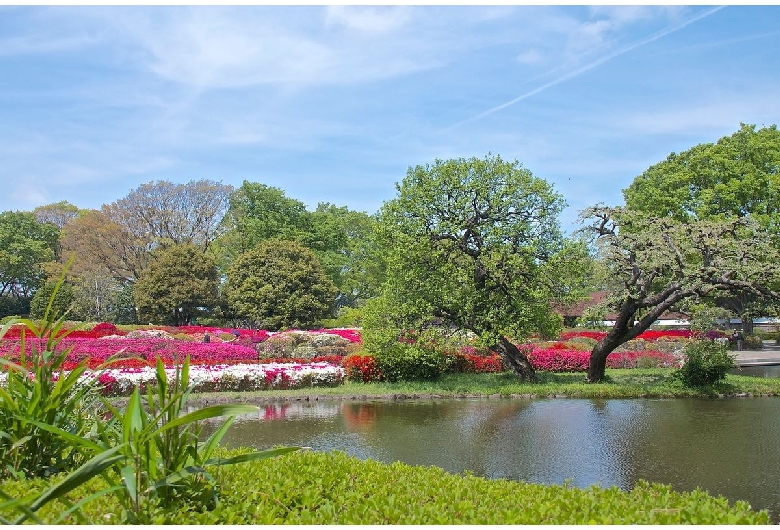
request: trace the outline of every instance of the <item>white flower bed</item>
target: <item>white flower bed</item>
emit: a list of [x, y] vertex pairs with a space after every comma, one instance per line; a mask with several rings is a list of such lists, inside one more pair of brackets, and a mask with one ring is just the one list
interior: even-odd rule
[[[190, 366], [190, 385], [195, 392], [241, 391], [332, 386], [336, 386], [344, 382], [345, 370], [341, 367], [325, 363], [298, 364], [290, 363], [211, 365], [207, 366], [198, 365]], [[146, 387], [150, 384], [156, 384], [156, 370], [152, 367], [111, 369], [98, 372], [86, 371], [82, 377], [86, 382], [98, 378], [108, 395], [129, 395], [136, 386]], [[169, 383], [173, 381], [175, 374], [175, 368], [165, 368]], [[8, 375], [0, 372], [0, 384], [5, 384]]]

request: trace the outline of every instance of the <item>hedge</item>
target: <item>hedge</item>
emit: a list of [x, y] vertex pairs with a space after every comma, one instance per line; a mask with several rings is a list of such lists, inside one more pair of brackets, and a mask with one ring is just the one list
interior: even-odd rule
[[[220, 486], [220, 503], [210, 512], [197, 505], [153, 509], [150, 520], [154, 524], [487, 524], [770, 524], [767, 511], [753, 511], [744, 500], [731, 504], [723, 497], [714, 497], [701, 490], [679, 493], [666, 486], [640, 481], [630, 493], [613, 486], [603, 489], [596, 486], [578, 488], [567, 485], [544, 485], [447, 473], [440, 468], [407, 465], [397, 462], [389, 465], [370, 460], [363, 461], [339, 452], [327, 453], [301, 451], [273, 459], [215, 469], [213, 473]], [[102, 524], [124, 523], [118, 506], [110, 496], [84, 504], [84, 513], [91, 522]], [[8, 481], [1, 488], [7, 493], [18, 495], [42, 490], [48, 483], [41, 479], [20, 482]], [[52, 521], [64, 506], [54, 503], [43, 507], [39, 514], [43, 522]], [[99, 489], [101, 480], [95, 480], [81, 487], [73, 501]]]

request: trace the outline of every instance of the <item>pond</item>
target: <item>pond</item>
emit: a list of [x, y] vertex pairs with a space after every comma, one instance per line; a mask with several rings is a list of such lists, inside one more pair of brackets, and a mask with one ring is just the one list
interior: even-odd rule
[[740, 368], [732, 369], [729, 373], [737, 375], [741, 375], [758, 377], [775, 379], [780, 378], [780, 365], [764, 365], [744, 366]]
[[580, 488], [593, 484], [631, 489], [638, 480], [671, 484], [677, 491], [689, 491], [698, 487], [731, 500], [747, 500], [754, 509], [768, 509], [775, 523], [780, 509], [780, 397], [718, 399], [504, 399], [369, 401], [324, 401], [277, 403], [261, 406], [260, 413], [239, 417], [222, 442], [229, 447], [252, 447], [263, 449], [276, 445], [301, 445], [320, 451], [339, 450], [363, 459], [369, 458], [385, 462], [401, 461], [413, 465], [437, 466], [454, 473], [470, 471], [479, 476], [553, 484], [568, 482]]

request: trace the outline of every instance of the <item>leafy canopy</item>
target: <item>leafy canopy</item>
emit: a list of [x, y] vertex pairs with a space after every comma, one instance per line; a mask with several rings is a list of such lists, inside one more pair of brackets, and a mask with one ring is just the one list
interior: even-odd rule
[[665, 160], [653, 166], [637, 177], [624, 192], [626, 208], [657, 217], [670, 216], [680, 221], [750, 216], [765, 225], [770, 223], [777, 227], [780, 210], [780, 132], [775, 125], [756, 130], [755, 125], [742, 124], [738, 131], [713, 143], [701, 144], [678, 154], [673, 153]]
[[583, 248], [563, 240], [557, 218], [564, 205], [563, 198], [545, 181], [535, 177], [517, 161], [507, 162], [490, 154], [483, 159], [436, 160], [434, 164], [410, 168], [401, 184], [396, 186], [399, 196], [383, 205], [378, 218], [377, 243], [383, 249], [386, 277], [381, 296], [373, 305], [383, 305], [381, 318], [370, 318], [378, 312], [369, 311], [366, 326], [408, 328], [423, 324], [433, 318], [476, 333], [488, 344], [495, 344], [505, 336], [520, 338], [537, 331], [553, 335], [560, 326], [560, 317], [552, 311], [552, 300], [572, 295], [574, 282], [570, 282], [575, 254]]
[[270, 239], [261, 242], [251, 250], [241, 254], [227, 271], [227, 279], [224, 290], [229, 308], [240, 318], [247, 319], [253, 324], [263, 329], [275, 329], [296, 328], [305, 329], [317, 327], [321, 319], [327, 316], [336, 296], [336, 287], [327, 276], [313, 252], [298, 242], [275, 239]]
[[218, 302], [219, 276], [215, 261], [200, 248], [189, 242], [161, 249], [157, 254], [155, 259], [144, 272], [134, 286], [133, 293], [140, 320], [175, 325], [184, 325], [194, 317], [216, 306]]

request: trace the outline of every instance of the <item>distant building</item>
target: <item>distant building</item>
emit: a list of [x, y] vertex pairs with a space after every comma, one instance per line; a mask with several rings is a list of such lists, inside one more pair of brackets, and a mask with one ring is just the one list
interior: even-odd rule
[[[598, 291], [591, 293], [589, 299], [581, 301], [568, 307], [559, 310], [563, 317], [565, 327], [573, 327], [584, 324], [580, 320], [585, 310], [596, 305], [600, 304], [605, 300], [609, 293], [608, 291]], [[681, 312], [666, 311], [652, 326], [664, 327], [681, 328], [686, 329], [690, 327], [690, 316]], [[613, 326], [618, 315], [615, 313], [607, 313], [602, 321], [596, 322], [596, 324], [606, 326]]]

